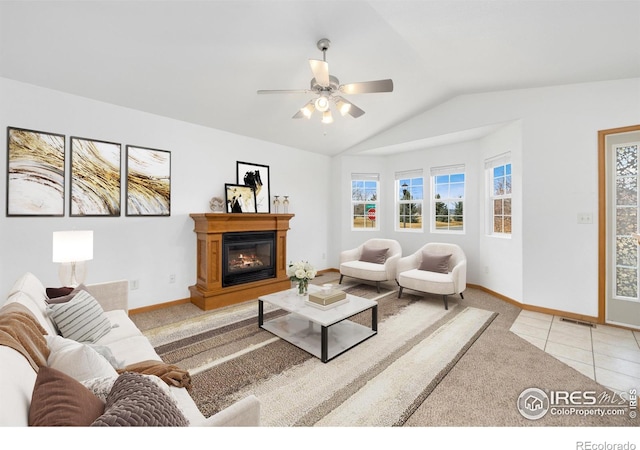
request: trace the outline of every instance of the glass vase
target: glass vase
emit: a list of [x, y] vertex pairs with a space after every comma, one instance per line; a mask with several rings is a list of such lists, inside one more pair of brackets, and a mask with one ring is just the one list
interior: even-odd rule
[[278, 214], [279, 212], [280, 202], [279, 197], [277, 194], [275, 197], [274, 195], [273, 206], [274, 204], [274, 209], [273, 213]]
[[306, 296], [308, 293], [308, 280], [304, 279], [305, 280], [299, 280], [298, 283], [298, 295], [301, 296]]
[[286, 214], [288, 213], [289, 203], [288, 196], [284, 196], [284, 199], [282, 203], [283, 205], [285, 215]]

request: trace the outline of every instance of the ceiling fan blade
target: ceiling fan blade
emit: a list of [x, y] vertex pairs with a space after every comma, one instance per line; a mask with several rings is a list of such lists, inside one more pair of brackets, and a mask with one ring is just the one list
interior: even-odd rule
[[339, 88], [340, 91], [345, 94], [359, 94], [368, 93], [393, 92], [393, 81], [390, 79], [385, 79], [383, 80], [379, 80], [363, 82], [360, 82], [342, 85]]
[[357, 118], [365, 114], [365, 111], [358, 107], [352, 103], [351, 102], [351, 106], [348, 112], [348, 114], [355, 118]]
[[313, 91], [306, 89], [301, 89], [299, 90], [259, 90], [258, 89], [257, 94], [305, 94], [312, 93]]
[[310, 59], [309, 63], [315, 79], [318, 84], [323, 87], [329, 87], [330, 83], [328, 64], [326, 61], [316, 60]]

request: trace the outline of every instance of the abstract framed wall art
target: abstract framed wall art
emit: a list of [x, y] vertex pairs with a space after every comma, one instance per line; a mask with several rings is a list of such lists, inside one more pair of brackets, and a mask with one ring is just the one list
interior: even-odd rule
[[126, 186], [127, 191], [126, 200], [126, 216], [170, 216], [171, 196], [171, 155], [170, 151], [127, 145], [127, 163]]
[[64, 216], [65, 190], [65, 135], [11, 127], [7, 127], [7, 193], [6, 216]]
[[256, 212], [261, 213], [270, 213], [270, 183], [269, 166], [265, 165], [251, 163], [247, 162], [237, 161], [237, 184], [249, 186], [253, 188], [255, 192], [256, 204]]
[[71, 183], [70, 216], [121, 216], [121, 211], [120, 199], [121, 195], [121, 145], [116, 143], [76, 137], [70, 137], [71, 157]]
[[229, 213], [256, 213], [256, 202], [254, 189], [250, 186], [235, 184], [225, 184], [226, 202], [227, 207], [226, 211]]

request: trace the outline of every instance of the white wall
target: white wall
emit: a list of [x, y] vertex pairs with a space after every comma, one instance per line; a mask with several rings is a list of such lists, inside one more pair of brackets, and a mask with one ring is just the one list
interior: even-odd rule
[[[195, 235], [190, 213], [209, 212], [209, 199], [214, 196], [224, 197], [224, 183], [236, 183], [236, 161], [247, 161], [270, 166], [271, 195], [290, 195], [290, 212], [295, 214], [288, 237], [288, 260], [306, 259], [320, 269], [326, 268], [327, 237], [329, 194], [330, 157], [323, 156], [87, 99], [0, 78], [0, 125], [4, 131], [9, 126], [63, 134], [67, 137], [67, 171], [70, 161], [68, 150], [70, 136], [75, 136], [121, 143], [124, 175], [125, 146], [129, 144], [171, 151], [172, 199], [170, 217], [125, 217], [124, 212], [124, 182], [122, 188], [122, 217], [69, 217], [69, 185], [67, 176], [65, 208], [67, 216], [57, 218], [35, 217], [6, 217], [6, 181], [0, 184], [0, 292], [6, 293], [17, 278], [26, 271], [33, 272], [47, 286], [59, 286], [57, 264], [51, 262], [52, 232], [57, 230], [94, 229], [94, 259], [88, 263], [88, 283], [118, 279], [139, 280], [139, 289], [130, 291], [130, 307], [135, 308], [189, 297], [188, 286], [195, 284], [196, 276]], [[0, 151], [0, 159], [7, 161], [6, 144]], [[176, 284], [169, 283], [169, 274], [176, 274]], [[314, 177], [310, 178], [308, 170], [311, 166]]]
[[[195, 283], [195, 235], [189, 213], [207, 211], [210, 197], [223, 194], [224, 182], [235, 182], [235, 161], [242, 160], [271, 166], [271, 194], [291, 195], [292, 228], [289, 234], [288, 260], [307, 259], [319, 269], [337, 266], [339, 251], [361, 242], [364, 234], [349, 230], [350, 172], [380, 172], [382, 186], [392, 185], [395, 170], [455, 163], [462, 159], [477, 171], [468, 182], [480, 186], [484, 159], [498, 149], [520, 148], [513, 161], [515, 174], [522, 179], [514, 181], [514, 195], [521, 196], [520, 221], [514, 216], [514, 230], [522, 230], [508, 242], [490, 241], [482, 237], [483, 209], [481, 196], [476, 210], [467, 205], [467, 234], [449, 237], [470, 249], [469, 279], [526, 304], [593, 316], [597, 315], [597, 130], [640, 124], [640, 79], [633, 79], [459, 96], [365, 143], [364, 148], [398, 144], [494, 124], [512, 124], [481, 140], [388, 157], [345, 155], [330, 158], [32, 86], [0, 78], [0, 124], [65, 134], [75, 136], [112, 141], [126, 143], [172, 151], [172, 215], [168, 218], [68, 218], [30, 218], [6, 217], [6, 183], [0, 183], [0, 292], [6, 292], [21, 273], [32, 270], [47, 286], [58, 286], [57, 267], [51, 260], [51, 231], [92, 228], [95, 233], [94, 260], [89, 263], [89, 282], [122, 278], [139, 280], [141, 289], [131, 292], [132, 308], [188, 297], [188, 286]], [[389, 212], [379, 231], [366, 236], [401, 235], [393, 230], [393, 188], [383, 192], [380, 214]], [[399, 236], [407, 253], [432, 236], [404, 237]], [[593, 225], [578, 225], [577, 213], [590, 212], [594, 217]], [[170, 273], [176, 273], [176, 284], [168, 283]], [[6, 161], [6, 145], [0, 157]]]
[[[358, 149], [367, 150], [405, 143], [493, 124], [518, 122], [517, 129], [509, 129], [477, 143], [479, 156], [477, 160], [479, 171], [483, 158], [492, 154], [493, 148], [507, 149], [521, 147], [515, 154], [513, 171], [522, 178], [514, 181], [514, 195], [521, 196], [520, 211], [514, 219], [514, 230], [521, 234], [512, 238], [510, 242], [487, 241], [476, 231], [480, 244], [476, 263], [482, 266], [470, 268], [470, 282], [476, 282], [525, 304], [592, 316], [598, 315], [597, 283], [598, 241], [597, 216], [598, 209], [597, 154], [597, 130], [640, 124], [640, 78], [631, 79], [542, 88], [507, 91], [459, 96], [359, 145]], [[435, 158], [456, 163], [459, 158], [453, 152], [450, 158], [442, 157], [450, 148], [424, 149], [423, 162]], [[343, 172], [343, 178], [360, 164], [355, 156], [342, 156], [341, 164], [333, 163]], [[406, 156], [401, 155], [377, 160], [379, 170], [398, 164]], [[362, 239], [362, 235], [352, 231], [343, 237], [344, 229], [340, 229], [341, 242], [345, 247]], [[577, 214], [593, 213], [594, 224], [577, 224]], [[484, 274], [484, 265], [489, 265], [489, 274]], [[348, 198], [349, 192], [336, 193]]]

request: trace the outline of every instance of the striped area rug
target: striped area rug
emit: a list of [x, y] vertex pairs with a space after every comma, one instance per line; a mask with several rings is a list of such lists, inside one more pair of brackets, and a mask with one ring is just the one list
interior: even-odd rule
[[[190, 371], [193, 382], [192, 396], [205, 416], [209, 416], [251, 393], [261, 400], [261, 425], [268, 426], [401, 426], [448, 371], [495, 317], [495, 313], [474, 308], [462, 308], [454, 303], [447, 312], [441, 302], [430, 301], [408, 294], [397, 300], [397, 291], [386, 289], [377, 294], [375, 287], [364, 285], [348, 285], [343, 288], [354, 295], [375, 299], [378, 303], [379, 317], [378, 334], [326, 364], [294, 346], [259, 328], [257, 324], [257, 302], [250, 302], [210, 314], [205, 314], [146, 330], [146, 334], [163, 360]], [[265, 304], [265, 320], [286, 313]], [[351, 319], [369, 326], [371, 313], [365, 312]]]

